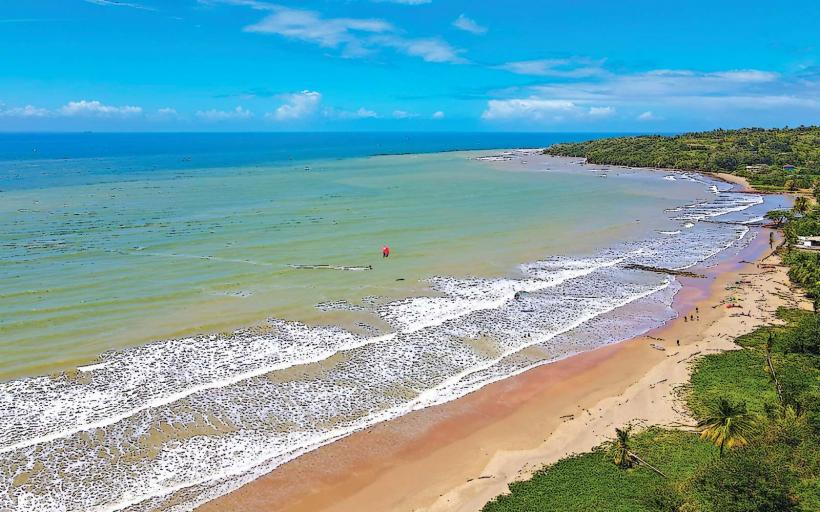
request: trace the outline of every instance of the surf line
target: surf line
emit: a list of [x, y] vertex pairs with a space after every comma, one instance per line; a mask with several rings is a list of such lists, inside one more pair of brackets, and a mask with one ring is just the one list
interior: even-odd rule
[[[371, 338], [365, 338], [356, 343], [352, 343], [333, 351], [325, 351], [311, 358], [262, 367], [218, 381], [201, 384], [170, 395], [162, 396], [148, 401], [127, 411], [100, 420], [85, 423], [66, 429], [32, 438], [10, 445], [0, 446], [0, 454], [69, 436], [84, 431], [108, 426], [147, 409], [164, 405], [177, 401], [198, 392], [230, 385], [274, 371], [292, 367], [298, 365], [315, 363], [323, 360], [341, 351], [356, 349], [368, 345], [393, 340], [399, 333], [408, 334], [432, 325], [422, 325], [409, 329], [405, 328], [395, 332]], [[463, 311], [449, 318], [440, 319], [435, 325], [451, 319], [460, 317], [478, 310], [494, 308], [512, 298], [512, 293], [508, 297], [504, 297], [490, 305]], [[613, 266], [624, 260], [623, 257], [600, 265], [596, 265], [578, 274], [566, 279], [572, 279], [595, 272], [601, 268]], [[550, 283], [545, 286], [539, 286], [538, 289], [548, 288], [561, 283]]]
[[[365, 429], [380, 422], [390, 420], [416, 410], [451, 401], [493, 383], [522, 373], [532, 368], [553, 362], [564, 357], [538, 362], [515, 371], [508, 375], [500, 376], [457, 390], [453, 394], [454, 385], [473, 374], [490, 368], [505, 358], [529, 347], [547, 341], [572, 330], [593, 319], [663, 290], [672, 284], [672, 279], [665, 279], [660, 285], [604, 306], [602, 310], [585, 315], [556, 331], [539, 336], [523, 346], [502, 352], [498, 357], [449, 377], [434, 387], [426, 390], [420, 390], [417, 396], [405, 403], [378, 412], [366, 418], [355, 426], [334, 429], [326, 433], [309, 445], [297, 448], [278, 461], [275, 466], [259, 471], [254, 470], [282, 455], [276, 454], [271, 457], [266, 454], [242, 468], [236, 468], [154, 490], [142, 496], [128, 496], [116, 503], [97, 507], [91, 510], [95, 512], [116, 512], [150, 499], [169, 495], [180, 490], [221, 480], [249, 474], [253, 475], [248, 482], [278, 466], [303, 454], [347, 436], [356, 431]], [[448, 390], [452, 391], [449, 395], [439, 393]], [[571, 357], [575, 353], [564, 356]]]
[[338, 353], [359, 348], [371, 344], [389, 341], [396, 337], [398, 333], [391, 333], [369, 338], [363, 338], [360, 342], [347, 345], [336, 350], [322, 352], [313, 357], [267, 366], [239, 374], [232, 377], [191, 387], [182, 391], [150, 400], [141, 405], [118, 414], [93, 422], [84, 423], [70, 428], [32, 438], [13, 444], [0, 447], [0, 454], [67, 437], [84, 431], [111, 425], [145, 410], [175, 402], [198, 392], [228, 386], [254, 377], [258, 377], [270, 372], [289, 368], [296, 366], [320, 362]]
[[[28, 439], [14, 444], [0, 447], [0, 454], [66, 437], [84, 431], [111, 425], [142, 411], [177, 401], [198, 392], [230, 385], [271, 372], [299, 365], [315, 363], [324, 360], [338, 352], [350, 350], [372, 344], [393, 340], [399, 333], [407, 334], [445, 322], [477, 311], [495, 308], [512, 298], [513, 294], [509, 294], [491, 304], [469, 309], [439, 320], [436, 324], [420, 325], [409, 328], [401, 328], [395, 332], [371, 338], [365, 338], [356, 343], [352, 343], [333, 351], [325, 351], [311, 358], [272, 365], [245, 372], [226, 379], [198, 385], [176, 393], [156, 398], [129, 410], [100, 420], [81, 424], [74, 427]], [[591, 274], [603, 268], [614, 266], [624, 261], [627, 255], [601, 264], [592, 266], [574, 275], [556, 282], [545, 282], [539, 279], [535, 290], [550, 288], [568, 280]], [[639, 249], [631, 254], [640, 254], [643, 250]]]

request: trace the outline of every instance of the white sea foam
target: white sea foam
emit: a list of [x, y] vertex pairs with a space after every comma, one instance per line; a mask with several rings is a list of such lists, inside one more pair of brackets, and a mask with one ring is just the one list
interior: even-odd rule
[[[156, 343], [114, 354], [104, 363], [91, 370], [94, 378], [89, 382], [61, 378], [41, 377], [0, 383], [0, 416], [4, 423], [0, 433], [0, 454], [66, 437], [82, 431], [106, 427], [145, 410], [174, 402], [201, 391], [222, 387], [273, 371], [320, 361], [339, 352], [390, 339], [392, 334], [367, 339], [361, 338], [340, 329], [328, 328], [311, 329], [301, 324], [276, 320], [269, 322], [279, 329], [280, 335], [256, 335], [241, 331], [231, 337], [207, 336]], [[184, 363], [184, 372], [169, 374], [168, 360]], [[20, 433], [25, 433], [24, 440], [16, 440]]]
[[712, 201], [705, 201], [685, 206], [684, 209], [671, 209], [667, 211], [673, 212], [684, 211], [683, 215], [674, 217], [675, 220], [694, 221], [700, 221], [732, 213], [746, 210], [753, 206], [763, 204], [763, 197], [759, 195], [734, 193], [729, 192], [727, 193], [719, 193], [718, 200]]
[[410, 298], [389, 304], [382, 309], [381, 315], [399, 332], [410, 333], [440, 324], [476, 311], [497, 308], [515, 297], [516, 293], [539, 291], [591, 273], [602, 268], [609, 267], [619, 263], [622, 259], [599, 261], [588, 260], [572, 262], [568, 267], [547, 269], [539, 267], [538, 263], [522, 265], [522, 270], [535, 278], [533, 279], [479, 279], [459, 280], [441, 277], [430, 279], [432, 289], [444, 293], [445, 297], [420, 297]]
[[97, 363], [99, 364], [94, 364], [82, 366], [78, 366], [77, 369], [82, 372], [87, 372], [106, 367], [106, 363]]

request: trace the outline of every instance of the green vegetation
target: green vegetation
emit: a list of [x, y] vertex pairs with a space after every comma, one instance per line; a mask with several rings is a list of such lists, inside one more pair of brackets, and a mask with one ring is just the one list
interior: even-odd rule
[[[657, 167], [699, 171], [727, 172], [746, 177], [756, 188], [773, 190], [811, 188], [820, 176], [820, 127], [801, 127], [790, 129], [762, 129], [718, 130], [674, 136], [644, 136], [609, 138], [575, 143], [556, 144], [546, 149], [545, 153], [558, 156], [584, 157], [593, 164], [620, 165], [642, 167]], [[784, 166], [794, 166], [794, 169], [784, 169]]]
[[[781, 309], [777, 314], [788, 323], [783, 327], [763, 327], [737, 340], [745, 349], [706, 356], [696, 362], [687, 399], [690, 408], [707, 434], [706, 439], [687, 431], [652, 428], [634, 435], [620, 428], [614, 441], [589, 453], [565, 459], [536, 473], [531, 480], [510, 484], [511, 494], [499, 497], [485, 506], [484, 512], [584, 511], [728, 512], [820, 510], [820, 357], [791, 340], [798, 339], [820, 339], [820, 327], [816, 315], [798, 310]], [[776, 373], [776, 378], [783, 391], [781, 399], [768, 366], [768, 356]], [[653, 471], [647, 464], [661, 471], [665, 477]]]
[[[511, 495], [500, 496], [485, 506], [484, 512], [587, 511], [732, 512], [820, 511], [820, 313], [782, 308], [776, 313], [785, 325], [762, 327], [735, 340], [743, 349], [705, 356], [696, 361], [686, 397], [688, 407], [697, 421], [700, 437], [692, 432], [654, 428], [632, 435], [629, 428], [617, 429], [614, 440], [586, 454], [564, 459], [536, 473], [531, 480], [510, 484]], [[786, 245], [781, 252], [791, 280], [817, 302], [820, 297], [820, 252], [793, 250], [787, 245], [791, 236], [820, 234], [820, 207], [803, 204], [790, 211], [771, 212], [769, 218], [784, 226]]]
[[[815, 302], [815, 309], [820, 305], [820, 252], [786, 250], [783, 256], [784, 262], [790, 267], [789, 274], [790, 280], [805, 290], [807, 296]], [[793, 213], [788, 211], [782, 221], [786, 225], [784, 230], [790, 242], [794, 243], [794, 238], [801, 236], [816, 236], [820, 234], [820, 206], [813, 206], [806, 205], [806, 212], [799, 215], [797, 202]]]

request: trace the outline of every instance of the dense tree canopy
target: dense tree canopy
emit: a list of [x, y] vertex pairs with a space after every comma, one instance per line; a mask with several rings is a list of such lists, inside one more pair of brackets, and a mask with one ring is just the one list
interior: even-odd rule
[[[808, 188], [820, 173], [820, 127], [800, 127], [798, 128], [770, 129], [749, 128], [737, 130], [717, 130], [673, 136], [640, 136], [599, 139], [584, 142], [556, 144], [544, 150], [548, 155], [582, 157], [595, 164], [603, 164], [736, 173], [747, 177], [757, 185], [783, 186], [791, 179], [797, 187]], [[795, 170], [783, 170], [784, 165], [794, 166]]]

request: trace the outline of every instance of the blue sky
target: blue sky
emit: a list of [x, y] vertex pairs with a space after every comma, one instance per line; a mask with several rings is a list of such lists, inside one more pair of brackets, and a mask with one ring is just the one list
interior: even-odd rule
[[39, 0], [0, 3], [0, 131], [60, 130], [167, 131], [299, 130], [676, 131], [725, 127], [818, 124], [820, 116], [820, 1], [605, 1], [317, 0], [268, 2], [259, 0]]

